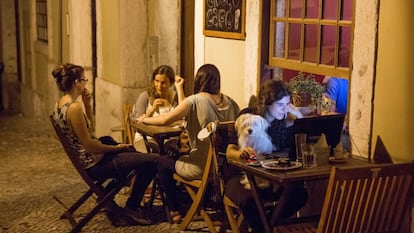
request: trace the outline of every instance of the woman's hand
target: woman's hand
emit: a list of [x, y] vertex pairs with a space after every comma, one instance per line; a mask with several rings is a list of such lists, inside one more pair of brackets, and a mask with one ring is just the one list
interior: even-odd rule
[[176, 89], [181, 88], [183, 87], [184, 83], [184, 78], [183, 78], [178, 75], [175, 76], [175, 81], [174, 86], [175, 84]]
[[132, 147], [133, 149], [133, 145], [131, 144], [124, 144], [122, 143], [115, 146], [116, 147], [116, 151], [125, 151], [125, 152], [131, 149]]
[[157, 109], [162, 106], [169, 106], [170, 104], [168, 100], [166, 100], [168, 99], [158, 98], [153, 101], [153, 106], [156, 110]]
[[132, 144], [125, 144], [121, 143], [117, 145], [116, 146], [116, 147], [124, 149], [125, 148], [127, 148], [133, 146]]
[[85, 88], [82, 93], [81, 96], [82, 94], [82, 100], [85, 106], [86, 107], [90, 107], [92, 98], [92, 94], [88, 91], [89, 90]]
[[152, 117], [155, 112], [158, 111], [160, 107], [167, 106], [167, 107], [171, 105], [170, 104], [168, 100], [162, 98], [158, 98], [153, 101], [152, 106], [151, 108], [147, 110], [145, 116], [150, 117]]
[[136, 119], [135, 120], [136, 123], [142, 123], [144, 118], [146, 118], [146, 115], [145, 114], [141, 116]]
[[239, 157], [242, 159], [254, 159], [256, 156], [256, 152], [252, 149], [254, 148], [248, 147], [247, 147], [243, 149], [242, 148], [241, 153]]
[[298, 118], [303, 118], [303, 114], [292, 104], [290, 104], [288, 108], [288, 113], [289, 113], [295, 117]]
[[184, 90], [183, 88], [184, 82], [184, 78], [181, 77], [177, 75], [175, 77], [175, 83], [174, 83], [176, 91], [177, 91], [178, 99], [178, 103], [181, 103], [185, 98]]

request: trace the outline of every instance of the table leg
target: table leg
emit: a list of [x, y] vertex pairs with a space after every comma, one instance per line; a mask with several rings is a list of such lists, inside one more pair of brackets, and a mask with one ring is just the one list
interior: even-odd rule
[[250, 184], [252, 193], [261, 219], [266, 233], [272, 233], [272, 229], [270, 226], [266, 216], [264, 208], [264, 204], [261, 197], [259, 190], [257, 189], [257, 185], [253, 175], [246, 173], [248, 179]]
[[[153, 138], [156, 142], [158, 144], [159, 152], [161, 155], [165, 155], [166, 154], [164, 150], [164, 139], [162, 138], [160, 138], [156, 137], [158, 138]], [[152, 151], [151, 147], [148, 140], [147, 135], [143, 134], [142, 137], [143, 135], [144, 142], [148, 153], [151, 153]]]
[[159, 151], [160, 155], [164, 155], [166, 154], [164, 150], [164, 139], [160, 138], [155, 138], [156, 141], [159, 147]]
[[147, 137], [148, 136], [144, 134], [142, 135], [143, 137], [144, 142], [147, 152], [150, 153], [151, 153], [151, 148], [148, 141]]

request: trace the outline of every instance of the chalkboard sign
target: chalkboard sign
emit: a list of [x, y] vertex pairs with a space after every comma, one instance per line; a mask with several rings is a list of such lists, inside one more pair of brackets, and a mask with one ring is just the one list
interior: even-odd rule
[[225, 38], [236, 39], [245, 39], [245, 8], [246, 0], [204, 0], [204, 35], [209, 36]]

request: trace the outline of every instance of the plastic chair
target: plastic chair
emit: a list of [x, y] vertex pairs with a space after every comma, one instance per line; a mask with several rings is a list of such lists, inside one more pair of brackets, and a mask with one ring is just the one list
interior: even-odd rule
[[414, 163], [405, 163], [403, 164], [379, 164], [372, 167], [347, 168], [333, 167], [331, 171], [327, 190], [319, 224], [297, 224], [278, 226], [273, 229], [274, 233], [293, 232], [341, 233], [372, 232], [398, 232], [401, 227], [403, 216], [408, 206], [409, 198], [412, 194], [414, 167]]
[[[70, 141], [65, 135], [63, 130], [56, 122], [51, 114], [50, 120], [63, 147], [68, 157], [77, 171], [89, 188], [77, 201], [68, 208], [56, 197], [54, 197], [59, 203], [63, 205], [66, 209], [65, 213], [60, 218], [67, 218], [72, 226], [71, 232], [79, 232], [103, 207], [108, 206], [114, 207], [113, 202], [114, 197], [124, 186], [128, 185], [132, 178], [137, 174], [135, 170], [131, 171], [125, 178], [115, 178], [104, 180], [95, 180], [90, 177], [84, 168], [83, 164], [82, 164], [76, 151], [72, 149]], [[77, 221], [74, 215], [75, 211], [79, 209], [94, 193], [96, 195], [97, 203], [84, 217]], [[119, 209], [114, 209], [110, 209], [117, 212], [121, 216], [127, 216]]]

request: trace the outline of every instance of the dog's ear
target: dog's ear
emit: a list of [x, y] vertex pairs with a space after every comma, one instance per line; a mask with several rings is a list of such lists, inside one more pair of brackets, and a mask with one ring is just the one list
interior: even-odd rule
[[249, 116], [247, 116], [251, 114], [243, 114], [241, 115], [237, 118], [235, 122], [235, 126], [236, 132], [238, 132], [239, 134], [240, 129], [244, 122]]
[[261, 117], [261, 120], [264, 127], [266, 130], [269, 126], [269, 123], [265, 118]]

